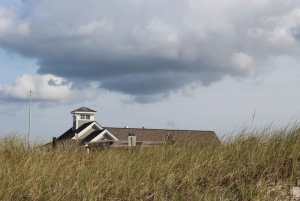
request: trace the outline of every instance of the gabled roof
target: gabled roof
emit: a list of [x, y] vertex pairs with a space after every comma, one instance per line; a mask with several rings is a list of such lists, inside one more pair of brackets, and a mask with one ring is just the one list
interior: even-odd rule
[[104, 131], [104, 129], [96, 131], [94, 131], [89, 135], [83, 139], [82, 138], [82, 143], [87, 142], [89, 142], [99, 135], [100, 133]]
[[75, 133], [76, 132], [72, 131], [72, 127], [69, 129], [64, 133], [57, 138], [57, 140], [68, 139], [73, 137], [69, 137], [72, 135], [73, 132], [73, 136]]
[[92, 112], [96, 113], [97, 112], [93, 110], [86, 107], [81, 107], [77, 109], [71, 112], [71, 113], [78, 112]]
[[69, 130], [68, 130], [63, 134], [57, 138], [58, 141], [75, 140], [75, 136], [76, 132], [78, 135], [78, 139], [79, 143], [77, 144], [82, 144], [82, 143], [91, 141], [99, 138], [104, 136], [105, 135], [111, 139], [111, 140], [115, 140], [118, 141], [118, 137], [117, 139], [111, 132], [106, 129], [102, 128], [96, 121], [92, 121], [90, 122], [84, 123], [84, 124], [80, 126], [77, 130], [73, 131], [71, 127]]
[[[72, 127], [59, 137], [56, 139], [64, 141], [73, 139], [74, 141], [75, 133], [79, 134], [78, 145], [87, 142], [92, 142], [100, 140], [106, 134], [110, 136], [113, 140], [120, 141], [127, 141], [129, 133], [134, 133], [137, 141], [141, 141], [162, 142], [164, 141], [167, 135], [172, 135], [175, 141], [181, 141], [192, 142], [207, 143], [212, 142], [221, 143], [214, 131], [185, 130], [156, 129], [136, 128], [125, 128], [107, 127], [103, 128], [95, 121], [91, 121], [80, 126], [76, 131], [72, 131]], [[99, 128], [94, 128], [96, 126]]]
[[107, 139], [108, 138], [109, 140], [113, 140], [118, 141], [120, 140], [115, 136], [110, 131], [106, 129], [104, 129], [101, 133], [91, 140], [91, 142], [94, 142], [102, 139], [103, 137]]
[[86, 128], [91, 124], [94, 122], [92, 120], [91, 122], [85, 123], [76, 130], [74, 131], [73, 132], [72, 127], [63, 134], [57, 138], [57, 140], [70, 139], [74, 137], [76, 132], [77, 134], [79, 133]]
[[137, 141], [164, 141], [166, 135], [172, 135], [175, 141], [187, 141], [192, 142], [190, 141], [199, 142], [210, 142], [214, 141], [216, 142], [220, 142], [215, 132], [214, 131], [210, 131], [188, 130], [177, 130], [159, 129], [127, 128], [126, 128], [104, 127], [108, 130], [116, 137], [120, 140], [127, 140], [128, 138], [128, 134], [130, 133], [134, 133]]

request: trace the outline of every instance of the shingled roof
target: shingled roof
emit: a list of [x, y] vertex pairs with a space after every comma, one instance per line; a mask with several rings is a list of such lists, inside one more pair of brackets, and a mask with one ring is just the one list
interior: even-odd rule
[[220, 142], [215, 132], [214, 131], [210, 131], [188, 130], [176, 130], [160, 129], [156, 129], [134, 128], [122, 128], [108, 127], [104, 127], [116, 136], [119, 140], [127, 140], [128, 138], [128, 134], [130, 133], [134, 133], [136, 137], [137, 141], [164, 141], [166, 135], [172, 135], [175, 141], [190, 141], [205, 142], [209, 142], [213, 141]]
[[76, 130], [74, 131], [73, 132], [72, 127], [56, 139], [59, 139], [57, 140], [69, 139], [73, 138], [75, 135], [75, 133], [79, 133], [91, 124], [94, 122], [92, 120], [91, 122], [85, 123], [80, 127]]
[[[94, 118], [84, 119], [86, 118], [81, 118], [81, 115], [89, 114], [93, 116], [97, 112], [93, 110], [86, 107], [81, 107], [71, 112], [74, 118], [73, 127], [68, 130], [56, 139], [59, 141], [72, 141], [72, 140], [77, 132], [78, 136], [78, 140], [81, 140], [76, 144], [81, 144], [87, 142], [96, 142], [100, 141], [104, 139], [108, 140], [123, 141], [128, 141], [128, 137], [129, 133], [134, 133], [137, 141], [142, 142], [163, 142], [167, 135], [172, 135], [174, 141], [203, 142], [221, 142], [214, 131], [185, 130], [156, 129], [138, 128], [125, 128], [107, 127], [103, 127], [94, 120]], [[75, 131], [75, 125], [77, 129]]]
[[77, 109], [71, 112], [71, 113], [76, 112], [97, 112], [93, 110], [86, 107], [81, 107]]

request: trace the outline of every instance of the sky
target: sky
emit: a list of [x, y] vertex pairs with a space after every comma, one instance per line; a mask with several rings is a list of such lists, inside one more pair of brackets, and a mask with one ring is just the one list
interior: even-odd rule
[[89, 0], [67, 0], [63, 2], [56, 0], [0, 0], [0, 135], [4, 136], [15, 132], [24, 136], [28, 134], [29, 91], [32, 90], [32, 140], [47, 141], [62, 134], [72, 126], [71, 111], [83, 106], [96, 110], [96, 121], [103, 126], [160, 128], [167, 129], [214, 130], [219, 137], [245, 126], [261, 128], [272, 123], [278, 127], [296, 121], [300, 113], [300, 2], [293, 0], [229, 0], [225, 1], [217, 0], [126, 0], [122, 1], [112, 0], [107, 1]]

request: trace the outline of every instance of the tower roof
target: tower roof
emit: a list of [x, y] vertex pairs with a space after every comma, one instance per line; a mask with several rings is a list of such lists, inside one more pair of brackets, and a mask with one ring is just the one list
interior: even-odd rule
[[80, 112], [91, 112], [95, 113], [97, 112], [93, 110], [86, 107], [81, 107], [77, 109], [71, 112], [71, 113]]

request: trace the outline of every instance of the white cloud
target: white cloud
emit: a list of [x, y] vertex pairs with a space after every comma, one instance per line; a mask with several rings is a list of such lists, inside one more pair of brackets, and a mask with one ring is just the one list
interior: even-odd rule
[[[71, 85], [73, 84], [69, 83], [62, 86], [63, 78], [58, 77], [51, 75], [33, 75], [25, 74], [16, 79], [13, 84], [10, 85], [6, 84], [0, 85], [0, 91], [1, 97], [8, 98], [6, 99], [11, 99], [28, 100], [29, 96], [29, 91], [32, 91], [33, 98], [42, 101], [59, 101], [66, 100], [70, 98], [72, 94]], [[49, 84], [50, 79], [54, 81], [56, 85]]]
[[251, 67], [254, 63], [254, 61], [252, 57], [242, 52], [240, 53], [234, 53], [231, 57], [231, 62], [234, 66], [236, 68], [242, 70], [246, 70], [250, 68], [251, 68]]
[[299, 25], [300, 23], [300, 9], [298, 8], [297, 8], [281, 16], [277, 17], [270, 18], [269, 21], [272, 21], [276, 23], [276, 27], [271, 31], [270, 30], [268, 40], [272, 43], [276, 45], [279, 45], [292, 46], [297, 44], [295, 38], [291, 35], [290, 30], [290, 29], [295, 27]]
[[[95, 82], [91, 82], [80, 89], [78, 88], [74, 88], [74, 82], [67, 82], [64, 78], [58, 77], [50, 74], [44, 75], [32, 74], [24, 74], [19, 77], [11, 84], [4, 84], [0, 85], [0, 103], [5, 103], [5, 107], [1, 106], [0, 111], [1, 114], [10, 115], [15, 115], [18, 110], [19, 105], [23, 102], [28, 102], [30, 94], [30, 89], [32, 92], [32, 100], [34, 104], [38, 104], [42, 108], [55, 106], [63, 104], [74, 104], [86, 101], [90, 101], [94, 100], [105, 91], [99, 89], [99, 84]], [[9, 108], [15, 108], [12, 110]]]
[[10, 37], [15, 36], [27, 36], [29, 33], [29, 23], [24, 20], [19, 20], [18, 17], [17, 13], [14, 12], [8, 8], [0, 4], [0, 37], [6, 36]]
[[271, 36], [268, 40], [277, 45], [293, 45], [296, 41], [288, 32], [286, 29], [280, 28], [275, 28], [271, 34]]

